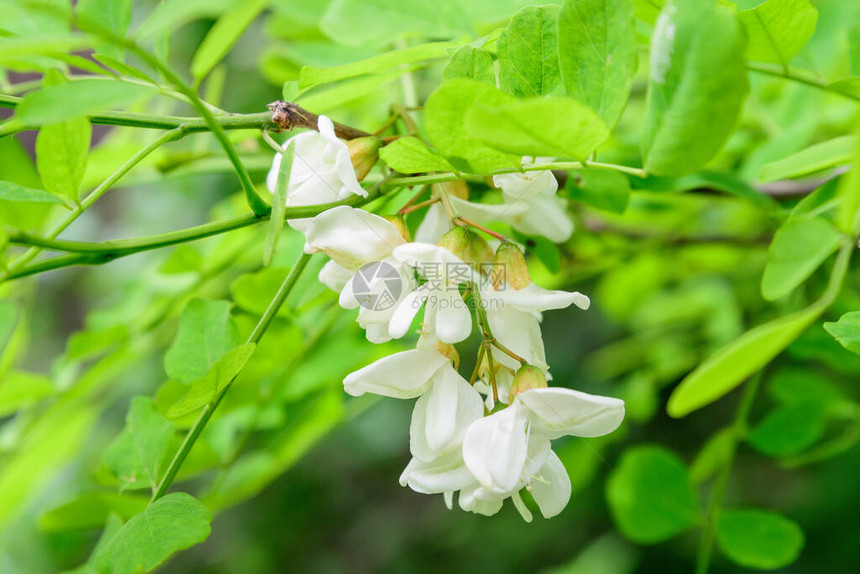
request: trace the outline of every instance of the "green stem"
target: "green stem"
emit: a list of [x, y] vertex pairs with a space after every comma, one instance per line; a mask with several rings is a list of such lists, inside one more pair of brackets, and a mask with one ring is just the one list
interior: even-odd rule
[[860, 102], [860, 95], [853, 94], [833, 89], [829, 84], [820, 80], [816, 77], [805, 71], [792, 71], [781, 66], [752, 62], [747, 62], [747, 68], [751, 71], [773, 76], [800, 83], [850, 99]]
[[[70, 225], [84, 212], [90, 207], [128, 172], [154, 151], [164, 144], [180, 139], [186, 135], [186, 131], [180, 127], [161, 134], [161, 135], [135, 154], [99, 185], [57, 225], [48, 234], [48, 239], [53, 239]], [[0, 282], [12, 277], [42, 251], [41, 247], [36, 246], [23, 254], [10, 265], [7, 270], [0, 273]]]
[[[205, 119], [190, 117], [183, 117], [114, 111], [108, 111], [87, 116], [91, 123], [101, 125], [120, 126], [151, 129], [170, 129], [183, 128], [186, 133], [194, 133], [210, 131], [210, 126]], [[249, 129], [277, 129], [276, 125], [271, 121], [271, 114], [266, 112], [251, 114], [232, 114], [220, 115], [216, 117], [216, 122], [226, 130]], [[23, 98], [4, 94], [0, 94], [0, 108], [14, 109], [20, 103]]]
[[[23, 268], [18, 262], [0, 277], [0, 282], [19, 278], [57, 269], [78, 265], [95, 265], [104, 264], [121, 257], [213, 236], [260, 223], [269, 219], [269, 215], [258, 217], [252, 213], [218, 222], [209, 223], [181, 230], [134, 239], [117, 240], [100, 243], [69, 241], [34, 237], [21, 233], [11, 234], [10, 243], [35, 246], [24, 255], [33, 252], [37, 253], [44, 249], [48, 249], [68, 252], [68, 254], [52, 258]], [[326, 210], [343, 205], [356, 206], [365, 204], [377, 198], [381, 194], [377, 188], [369, 191], [368, 197], [353, 196], [346, 200], [314, 205], [285, 208], [285, 220], [313, 217]]]
[[715, 481], [712, 494], [709, 502], [705, 522], [705, 527], [700, 543], [696, 564], [696, 574], [706, 574], [709, 567], [719, 515], [736, 453], [738, 442], [746, 435], [749, 415], [753, 403], [762, 379], [762, 372], [760, 371], [747, 383], [732, 425], [732, 441], [730, 450], [725, 463]]
[[[164, 476], [158, 485], [151, 499], [150, 504], [158, 500], [166, 494], [185, 460], [197, 440], [234, 381], [235, 376], [203, 409], [194, 424], [189, 430], [179, 449], [167, 469]], [[246, 342], [250, 344], [257, 344], [265, 333], [272, 321], [292, 290], [312, 255], [302, 253], [271, 301]]]
[[207, 105], [203, 102], [195, 90], [187, 84], [167, 65], [154, 55], [130, 39], [116, 34], [112, 31], [89, 19], [78, 16], [78, 26], [86, 31], [92, 31], [106, 40], [135, 54], [154, 69], [161, 73], [166, 80], [185, 96], [205, 121], [225, 152], [233, 166], [244, 192], [248, 203], [254, 213], [259, 216], [266, 215], [272, 208], [258, 195], [248, 172], [241, 160], [235, 148], [223, 128]]
[[620, 165], [589, 161], [584, 163], [580, 162], [557, 162], [531, 165], [518, 168], [509, 168], [497, 170], [484, 175], [462, 174], [448, 172], [415, 176], [394, 177], [388, 180], [386, 185], [397, 186], [408, 186], [449, 182], [464, 179], [472, 179], [479, 180], [489, 176], [534, 171], [559, 170], [567, 170], [589, 168], [609, 169], [642, 178], [647, 176], [644, 169]]

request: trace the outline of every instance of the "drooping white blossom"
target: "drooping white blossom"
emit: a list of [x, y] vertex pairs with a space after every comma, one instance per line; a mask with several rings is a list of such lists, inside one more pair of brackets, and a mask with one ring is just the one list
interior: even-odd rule
[[420, 307], [425, 306], [421, 336], [431, 343], [438, 341], [452, 344], [462, 341], [468, 337], [472, 329], [472, 321], [471, 312], [465, 304], [459, 290], [459, 284], [476, 280], [472, 267], [446, 249], [432, 244], [410, 243], [396, 248], [393, 253], [394, 258], [416, 270], [427, 281], [408, 294], [398, 306], [390, 321], [390, 333], [392, 337], [399, 338], [405, 335]]
[[[307, 131], [292, 137], [284, 145], [292, 145], [294, 155], [286, 197], [286, 205], [292, 207], [323, 204], [345, 199], [352, 195], [366, 197], [367, 193], [359, 183], [351, 161], [348, 146], [335, 135], [334, 126], [330, 118], [320, 115], [318, 121], [318, 131]], [[278, 153], [274, 158], [266, 179], [269, 190], [274, 193], [281, 161], [282, 154]], [[300, 231], [304, 231], [310, 220], [309, 218], [288, 220], [291, 226]]]
[[[349, 309], [359, 308], [358, 322], [365, 330], [368, 340], [375, 343], [382, 343], [390, 340], [389, 323], [398, 303], [403, 300], [414, 286], [414, 280], [405, 265], [392, 257], [394, 249], [406, 243], [397, 228], [386, 219], [359, 209], [346, 206], [339, 206], [317, 215], [307, 224], [305, 252], [309, 253], [324, 252], [332, 259], [320, 272], [320, 281], [340, 292], [339, 302], [342, 307]], [[380, 305], [379, 297], [390, 297], [390, 301]], [[366, 266], [379, 261], [377, 266]]]
[[396, 398], [410, 398], [419, 397], [414, 407], [410, 429], [410, 451], [417, 461], [431, 462], [444, 453], [459, 449], [468, 426], [483, 416], [483, 399], [452, 366], [449, 360], [436, 350], [415, 349], [394, 354], [379, 360], [347, 376], [344, 381], [344, 387], [347, 393], [357, 396], [368, 392]]
[[[568, 240], [573, 231], [573, 224], [567, 213], [565, 201], [555, 195], [559, 184], [550, 170], [538, 170], [492, 176], [494, 185], [501, 189], [504, 202], [512, 208], [523, 207], [522, 214], [510, 223], [515, 229], [527, 235], [541, 236], [558, 243]], [[527, 156], [521, 161], [524, 166], [551, 162], [553, 158], [532, 158]]]

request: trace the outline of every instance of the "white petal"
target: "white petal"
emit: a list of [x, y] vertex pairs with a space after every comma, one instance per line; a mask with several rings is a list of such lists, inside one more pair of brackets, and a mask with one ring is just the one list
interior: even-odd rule
[[472, 318], [470, 312], [458, 291], [451, 290], [442, 295], [440, 294], [436, 302], [438, 306], [438, 313], [436, 317], [435, 328], [437, 335], [441, 341], [452, 344], [460, 342], [468, 338], [472, 330]]
[[474, 484], [474, 478], [464, 465], [459, 451], [453, 451], [430, 461], [423, 461], [413, 458], [409, 463], [400, 477], [400, 485], [408, 486], [415, 491], [424, 494], [433, 494], [456, 491], [464, 488], [468, 488]]
[[513, 504], [525, 522], [529, 523], [533, 520], [532, 514], [526, 506], [521, 497], [519, 491], [515, 491], [511, 496]]
[[381, 359], [348, 375], [344, 380], [345, 392], [358, 397], [366, 392], [397, 398], [413, 398], [419, 396], [429, 388], [432, 374], [449, 360], [437, 351], [410, 350], [397, 353]]
[[[487, 309], [487, 316], [492, 332], [499, 342], [524, 359], [529, 363], [543, 369], [547, 366], [542, 336], [539, 322], [533, 313], [521, 311], [512, 306], [503, 304], [499, 307]], [[519, 369], [519, 363], [515, 360], [502, 352], [494, 352], [493, 356], [501, 363], [511, 369]], [[489, 301], [493, 294], [487, 294], [484, 299]]]
[[550, 170], [533, 171], [492, 176], [494, 186], [501, 189], [506, 197], [512, 200], [530, 198], [540, 195], [550, 195], [555, 194], [558, 188], [558, 182]]
[[578, 307], [583, 301], [583, 297], [587, 303], [588, 298], [577, 292], [569, 292], [557, 290], [547, 290], [531, 282], [530, 284], [518, 290], [509, 287], [496, 291], [487, 291], [487, 297], [493, 297], [505, 305], [510, 305], [522, 311], [532, 312], [566, 308], [576, 302]]
[[353, 272], [339, 265], [333, 261], [328, 261], [322, 268], [318, 275], [319, 281], [335, 292], [341, 291], [352, 278]]
[[477, 486], [461, 490], [458, 502], [461, 508], [466, 511], [488, 516], [492, 516], [499, 512], [502, 507], [505, 496], [500, 496], [487, 492], [483, 487]]
[[449, 364], [438, 369], [433, 376], [431, 389], [419, 398], [414, 407], [410, 432], [410, 443], [412, 456], [420, 460], [432, 460], [441, 453], [460, 444], [468, 426], [483, 416], [483, 403], [480, 396], [456, 370]]
[[339, 297], [339, 305], [345, 309], [353, 309], [359, 307], [359, 302], [356, 297], [353, 290], [352, 273], [351, 273], [350, 280], [348, 280], [341, 290]]
[[392, 337], [397, 339], [403, 337], [408, 331], [413, 321], [415, 316], [428, 297], [428, 293], [426, 289], [419, 288], [407, 294], [400, 303], [392, 315], [389, 324], [389, 332]]
[[[545, 196], [541, 195], [527, 199], [528, 211], [517, 221], [513, 223], [515, 229], [527, 235], [542, 236], [556, 243], [564, 242], [572, 235], [574, 228], [573, 223], [568, 214], [563, 200], [554, 196]], [[524, 200], [520, 199], [514, 205]]]
[[415, 234], [414, 238], [415, 242], [420, 243], [436, 244], [446, 232], [451, 229], [451, 221], [444, 208], [441, 204], [437, 203], [430, 206], [427, 211]]
[[452, 491], [447, 491], [443, 493], [444, 502], [448, 510], [452, 510], [453, 508], [453, 498], [454, 492]]
[[277, 153], [274, 156], [271, 168], [270, 169], [267, 174], [266, 182], [268, 190], [273, 194], [275, 193], [275, 189], [277, 181], [277, 177], [279, 172], [282, 155], [283, 154]]
[[513, 218], [517, 218], [525, 213], [529, 208], [527, 204], [523, 202], [516, 204], [489, 204], [470, 202], [450, 195], [448, 198], [456, 214], [472, 221], [479, 223], [484, 223], [496, 221], [508, 221]]
[[530, 410], [531, 432], [552, 439], [567, 435], [586, 437], [593, 437], [607, 434], [615, 430], [624, 418], [624, 402], [616, 398], [589, 394], [565, 388], [551, 387], [539, 389], [531, 389], [517, 395], [515, 403], [520, 402]]
[[572, 292], [575, 297], [573, 303], [578, 307], [583, 310], [588, 310], [590, 306], [590, 301], [589, 297], [581, 293], [577, 292]]
[[554, 452], [550, 452], [547, 461], [540, 469], [537, 477], [531, 482], [531, 492], [541, 511], [544, 518], [550, 518], [559, 514], [568, 504], [571, 494], [571, 484], [569, 476], [560, 459]]
[[366, 339], [370, 342], [376, 344], [381, 344], [393, 340], [389, 332], [387, 323], [366, 323], [364, 326]]
[[464, 462], [475, 477], [487, 490], [497, 493], [507, 493], [518, 487], [526, 459], [528, 443], [527, 426], [527, 417], [523, 408], [516, 401], [513, 405], [499, 412], [474, 422], [466, 432], [463, 445]]
[[394, 248], [405, 243], [397, 229], [387, 220], [363, 210], [345, 206], [338, 206], [322, 213], [313, 218], [306, 231], [307, 242], [304, 249], [306, 253], [324, 252], [342, 267], [355, 271], [366, 263], [384, 259], [390, 255]]

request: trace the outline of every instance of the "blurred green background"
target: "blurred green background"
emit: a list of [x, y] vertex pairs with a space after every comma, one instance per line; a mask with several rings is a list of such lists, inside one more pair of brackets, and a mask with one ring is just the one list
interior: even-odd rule
[[[344, 374], [411, 343], [367, 344], [350, 311], [327, 311], [337, 299], [316, 282], [317, 261], [251, 365], [204, 438], [197, 468], [190, 470], [183, 489], [202, 489], [204, 500], [221, 509], [208, 542], [175, 557], [162, 571], [206, 573], [285, 572], [541, 572], [564, 573], [691, 572], [700, 532], [691, 530], [668, 542], [645, 546], [626, 540], [614, 524], [605, 497], [606, 480], [627, 448], [656, 443], [676, 452], [702, 483], [711, 473], [694, 463], [702, 445], [734, 417], [738, 392], [689, 417], [676, 420], [664, 414], [670, 389], [706, 356], [751, 326], [811, 301], [827, 281], [824, 273], [786, 299], [766, 305], [758, 290], [771, 233], [800, 196], [780, 196], [777, 209], [734, 195], [709, 191], [712, 182], [668, 178], [626, 179], [611, 185], [633, 188], [624, 214], [595, 208], [587, 195], [605, 185], [584, 173], [566, 178], [578, 231], [561, 247], [534, 246], [543, 256], [529, 258], [533, 277], [541, 286], [585, 292], [594, 302], [588, 313], [573, 309], [545, 313], [543, 331], [554, 384], [626, 399], [628, 416], [620, 432], [598, 439], [564, 439], [555, 446], [574, 483], [571, 503], [559, 517], [526, 524], [509, 504], [493, 519], [445, 509], [441, 497], [420, 495], [396, 484], [409, 457], [408, 432], [411, 403], [347, 398], [340, 387]], [[16, 477], [36, 495], [20, 498], [14, 488], [0, 492], [7, 521], [0, 542], [0, 572], [48, 572], [75, 567], [85, 559], [100, 532], [85, 516], [100, 514], [96, 503], [65, 507], [100, 484], [112, 484], [99, 465], [106, 445], [121, 429], [131, 396], [154, 393], [164, 381], [162, 356], [174, 333], [179, 310], [190, 296], [233, 300], [240, 331], [246, 334], [302, 242], [297, 233], [285, 233], [274, 269], [261, 269], [260, 255], [265, 229], [251, 229], [177, 248], [129, 257], [103, 266], [66, 269], [0, 291], [28, 304], [25, 333], [17, 335], [17, 369], [49, 376], [61, 386], [91, 375], [98, 421], [50, 465]], [[801, 557], [786, 572], [853, 572], [860, 563], [860, 453], [851, 439], [858, 425], [849, 417], [823, 416], [820, 431], [784, 457], [741, 443], [724, 506], [774, 509], [802, 526], [806, 541]], [[327, 68], [390, 50], [395, 32], [375, 25], [371, 8], [335, 20], [327, 0], [273, 0], [264, 16], [254, 22], [203, 89], [206, 98], [233, 112], [263, 112], [267, 102], [289, 96], [302, 65]], [[201, 133], [152, 156], [70, 228], [65, 238], [93, 241], [168, 231], [243, 212], [234, 174], [210, 135]], [[768, 76], [751, 74], [752, 91], [740, 125], [710, 169], [753, 184], [762, 165], [846, 132], [857, 106], [835, 95]], [[768, 368], [750, 420], [758, 423], [805, 381], [832, 391], [856, 407], [860, 360], [840, 346], [817, 324]], [[403, 102], [401, 74], [388, 71], [309, 91], [298, 100], [308, 109], [372, 132], [384, 123], [393, 104]], [[834, 81], [850, 73], [849, 33], [860, 21], [860, 4], [852, 0], [820, 0], [817, 32], [793, 63]], [[85, 186], [92, 187], [152, 136], [126, 128], [97, 128]], [[637, 166], [647, 60], [644, 53], [631, 101], [601, 160]], [[200, 17], [171, 30], [170, 62], [182, 70], [216, 18], [236, 2], [193, 2]], [[33, 133], [0, 140], [1, 179], [37, 178], [31, 164]], [[277, 402], [262, 413], [239, 464], [227, 471], [228, 454], [239, 442], [258, 384], [285, 386]], [[469, 38], [446, 28], [433, 15], [454, 5], [427, 6], [410, 17], [400, 47], [425, 39]], [[522, 1], [464, 3], [477, 37], [504, 25]], [[255, 181], [262, 182], [272, 154], [253, 132], [234, 136]], [[99, 352], [75, 351], [68, 341], [74, 333], [105, 333], [112, 328], [119, 343], [104, 364]], [[409, 71], [421, 101], [439, 84], [444, 62], [436, 61]], [[827, 320], [860, 307], [856, 271]], [[10, 452], [23, 418], [6, 416], [0, 436], [0, 453]], [[845, 448], [824, 461], [804, 460], [803, 455], [844, 436]], [[334, 326], [313, 349], [305, 348], [309, 333], [329, 320]], [[478, 341], [472, 339], [460, 349], [465, 373], [471, 369]], [[187, 114], [189, 109], [159, 100], [146, 109]], [[146, 19], [155, 4], [135, 1], [134, 22]], [[717, 554], [711, 572], [736, 572], [738, 568]], [[645, 44], [651, 26], [638, 22]], [[408, 218], [414, 229], [423, 212]], [[30, 78], [11, 73], [12, 82]]]

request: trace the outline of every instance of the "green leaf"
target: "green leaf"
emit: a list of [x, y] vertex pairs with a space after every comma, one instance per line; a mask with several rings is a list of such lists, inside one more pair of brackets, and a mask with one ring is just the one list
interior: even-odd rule
[[525, 8], [516, 13], [498, 39], [499, 77], [501, 87], [506, 91], [518, 97], [528, 97], [548, 95], [563, 95], [563, 90], [558, 61], [558, 6], [546, 5]]
[[765, 164], [761, 169], [759, 181], [766, 182], [803, 176], [849, 163], [852, 158], [857, 141], [855, 136], [842, 136], [824, 142], [818, 143], [782, 159]]
[[178, 333], [173, 343], [166, 353], [164, 363], [168, 376], [184, 383], [190, 383], [208, 373], [214, 364], [237, 345], [239, 338], [237, 326], [230, 315], [231, 304], [225, 301], [211, 301], [200, 299], [193, 299], [187, 304], [180, 317]]
[[571, 199], [604, 211], [621, 214], [627, 209], [631, 194], [629, 179], [623, 174], [614, 170], [594, 169], [570, 171], [567, 183], [567, 189]]
[[443, 71], [443, 81], [458, 79], [469, 79], [486, 83], [495, 86], [496, 81], [492, 56], [488, 51], [468, 45], [459, 48], [452, 54]]
[[45, 87], [27, 94], [16, 109], [14, 119], [27, 126], [32, 127], [65, 121], [94, 113], [105, 109], [122, 106], [136, 101], [155, 92], [155, 87], [110, 80], [86, 79], [58, 85]]
[[35, 144], [37, 165], [45, 190], [78, 202], [80, 186], [86, 167], [92, 129], [89, 120], [83, 116], [67, 121], [43, 126], [39, 131]]
[[688, 472], [682, 461], [673, 452], [658, 446], [638, 446], [627, 450], [616, 468], [611, 472], [607, 482], [606, 493], [613, 519], [624, 536], [639, 544], [652, 544], [667, 540], [696, 524], [699, 519], [698, 501]]
[[720, 149], [732, 131], [748, 90], [748, 82], [743, 57], [745, 46], [743, 32], [734, 15], [725, 8], [717, 6], [716, 0], [670, 0], [663, 8], [651, 40], [650, 67], [645, 130], [643, 144], [645, 169], [654, 174], [679, 175], [696, 171], [707, 163]]
[[125, 520], [143, 511], [149, 502], [149, 496], [140, 494], [119, 494], [109, 491], [90, 491], [81, 494], [72, 500], [54, 508], [39, 517], [39, 528], [48, 532], [64, 532], [83, 529], [93, 529], [102, 527], [111, 515], [116, 515]]
[[467, 112], [478, 104], [498, 106], [514, 100], [511, 96], [489, 85], [472, 80], [459, 79], [446, 82], [429, 97], [425, 105], [425, 117], [427, 134], [438, 152], [444, 155], [457, 169], [479, 173], [489, 172], [501, 168], [518, 166], [521, 158], [502, 153], [479, 140], [463, 127]]
[[279, 238], [284, 226], [284, 215], [286, 207], [287, 193], [293, 163], [295, 147], [291, 139], [285, 149], [281, 159], [272, 201], [272, 209], [264, 247], [263, 260], [264, 266], [270, 266], [273, 259]]
[[567, 0], [562, 6], [558, 18], [559, 66], [562, 80], [568, 95], [595, 110], [610, 129], [618, 122], [630, 93], [638, 63], [633, 2], [629, 0]]
[[850, 66], [852, 74], [856, 76], [860, 76], [860, 24], [856, 24], [848, 30], [849, 44], [849, 54]]
[[684, 416], [717, 400], [732, 390], [772, 360], [803, 332], [821, 313], [820, 307], [810, 307], [789, 315], [784, 316], [753, 328], [719, 350], [702, 363], [675, 388], [669, 399], [667, 411], [670, 416], [677, 418]]
[[526, 156], [550, 156], [586, 159], [609, 135], [606, 126], [593, 110], [571, 99], [539, 97], [516, 101], [495, 107], [478, 104], [469, 110], [465, 118], [467, 131], [475, 138], [494, 148], [510, 153]]
[[398, 172], [406, 174], [419, 173], [435, 171], [451, 171], [455, 170], [443, 157], [433, 152], [417, 137], [402, 137], [380, 149], [379, 156], [390, 168]]
[[837, 225], [841, 230], [855, 237], [860, 231], [860, 215], [858, 211], [860, 207], [860, 121], [855, 121], [855, 141], [851, 158], [851, 168], [848, 173], [840, 179], [837, 195], [841, 202], [836, 220]]
[[[11, 371], [0, 377], [0, 418], [32, 405], [56, 393], [50, 379], [42, 375], [21, 371]], [[0, 349], [5, 349], [4, 325], [0, 325]]]
[[[846, 405], [851, 405], [852, 401], [842, 392], [835, 387], [822, 373], [809, 369], [801, 368], [793, 365], [782, 369], [773, 375], [768, 385], [768, 393], [775, 400], [785, 405], [791, 405], [799, 403], [810, 403], [822, 406], [828, 410], [841, 410]], [[825, 325], [834, 325], [834, 323], [825, 323]]]
[[824, 414], [821, 405], [813, 403], [802, 402], [778, 408], [772, 411], [752, 429], [747, 438], [750, 444], [760, 452], [775, 457], [784, 457], [796, 454], [804, 450], [820, 439], [824, 432]]
[[306, 66], [301, 69], [299, 81], [299, 88], [303, 90], [317, 85], [362, 75], [386, 71], [404, 64], [447, 57], [449, 50], [455, 48], [456, 44], [449, 42], [435, 42], [412, 46], [399, 50], [395, 50], [353, 63], [322, 68]]
[[824, 322], [824, 329], [831, 335], [846, 349], [856, 354], [860, 355], [860, 312], [856, 311], [847, 313], [841, 316], [837, 322]]
[[4, 349], [14, 333], [18, 324], [19, 316], [18, 311], [14, 303], [8, 300], [0, 300], [0, 349]]
[[791, 60], [809, 40], [815, 31], [819, 11], [806, 0], [767, 0], [754, 8], [738, 12], [738, 18], [746, 30], [748, 41], [746, 54], [749, 59], [775, 63], [787, 67]]
[[135, 31], [135, 36], [140, 39], [145, 39], [162, 33], [166, 30], [175, 31], [191, 21], [203, 18], [216, 18], [244, 0], [167, 0], [158, 4], [156, 8]]
[[168, 275], [190, 273], [194, 273], [199, 271], [203, 268], [204, 262], [203, 257], [197, 249], [187, 243], [178, 245], [159, 268], [159, 272]]
[[561, 269], [561, 253], [558, 245], [551, 241], [543, 237], [532, 237], [528, 239], [529, 250], [534, 253], [550, 273], [555, 274], [559, 273]]
[[183, 493], [172, 493], [160, 499], [130, 519], [104, 547], [95, 555], [94, 564], [100, 574], [134, 574], [153, 570], [176, 552], [203, 542], [210, 534], [211, 514], [204, 505], [190, 495]]
[[92, 56], [95, 60], [106, 66], [115, 70], [121, 74], [132, 78], [136, 78], [156, 85], [158, 83], [151, 77], [142, 71], [119, 60], [105, 54], [94, 53]]
[[54, 203], [63, 204], [64, 202], [57, 196], [47, 192], [40, 190], [26, 188], [18, 184], [6, 181], [0, 181], [0, 200], [15, 202], [42, 203]]
[[222, 15], [208, 32], [194, 54], [191, 65], [191, 73], [198, 84], [221, 60], [230, 50], [248, 27], [260, 14], [267, 5], [270, 0], [244, 0]]
[[472, 33], [464, 7], [455, 0], [335, 0], [330, 3], [320, 23], [320, 27], [327, 36], [340, 43], [352, 46], [369, 45], [381, 46], [390, 44], [393, 38], [405, 35], [419, 35], [425, 38], [439, 38], [452, 37], [464, 33]]
[[825, 260], [837, 250], [842, 240], [840, 232], [826, 220], [819, 217], [811, 218], [792, 218], [778, 229], [768, 251], [768, 260], [762, 277], [761, 290], [763, 297], [767, 300], [775, 300], [787, 294], [807, 279]]
[[[107, 29], [120, 36], [125, 36], [129, 28], [132, 14], [132, 0], [81, 0], [76, 7], [78, 17]], [[99, 49], [117, 58], [121, 58], [123, 50], [116, 46], [105, 42]]]
[[170, 446], [174, 431], [173, 425], [155, 410], [152, 400], [146, 397], [139, 396], [132, 400], [126, 420], [126, 425], [122, 433], [113, 440], [105, 452], [104, 458], [105, 464], [119, 479], [120, 489], [155, 488], [159, 479], [162, 462]]
[[[265, 311], [269, 301], [274, 297], [289, 269], [281, 267], [267, 267], [256, 272], [239, 276], [230, 284], [230, 293], [238, 308], [256, 315], [262, 315]], [[285, 304], [278, 312], [278, 316], [289, 316], [289, 310]]]
[[168, 418], [175, 419], [192, 412], [211, 402], [219, 393], [231, 383], [241, 371], [253, 353], [256, 345], [252, 343], [247, 343], [237, 347], [225, 355], [211, 367], [210, 371], [200, 378], [193, 381], [187, 393], [181, 400], [170, 407], [167, 412]]
[[803, 532], [797, 524], [774, 512], [755, 509], [724, 510], [720, 515], [717, 530], [717, 540], [720, 548], [725, 555], [734, 562], [744, 567], [762, 569], [775, 569], [787, 566], [796, 560], [804, 544]]
[[691, 480], [697, 485], [707, 480], [728, 463], [735, 450], [735, 430], [731, 427], [726, 427], [713, 434], [699, 451], [691, 466], [690, 471]]

